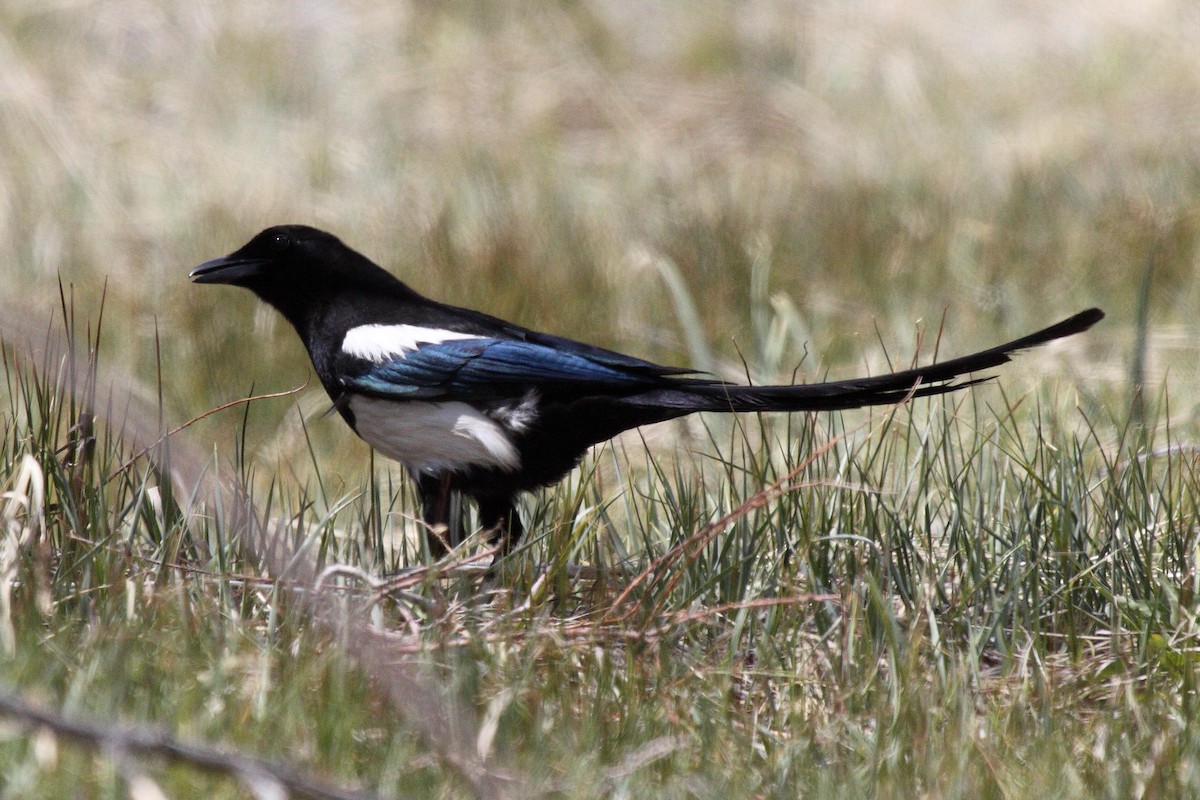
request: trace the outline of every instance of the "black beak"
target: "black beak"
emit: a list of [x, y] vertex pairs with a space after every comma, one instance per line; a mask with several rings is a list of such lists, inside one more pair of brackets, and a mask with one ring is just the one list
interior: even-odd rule
[[268, 262], [264, 259], [227, 256], [206, 261], [191, 271], [189, 275], [193, 282], [203, 284], [226, 284], [239, 285], [247, 279], [261, 275]]

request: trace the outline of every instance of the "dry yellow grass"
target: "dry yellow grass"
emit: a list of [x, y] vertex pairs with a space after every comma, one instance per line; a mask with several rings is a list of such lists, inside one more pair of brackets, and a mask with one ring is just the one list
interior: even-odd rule
[[[257, 386], [276, 390], [303, 382], [307, 365], [289, 330], [249, 298], [187, 285], [190, 265], [233, 248], [268, 223], [305, 222], [327, 227], [434, 296], [665, 361], [696, 363], [739, 377], [743, 355], [757, 379], [883, 367], [877, 327], [893, 360], [911, 359], [921, 325], [932, 331], [948, 313], [943, 352], [964, 351], [1093, 304], [1110, 311], [1110, 320], [1085, 340], [1029, 358], [1005, 376], [1020, 391], [1060, 374], [1098, 390], [1125, 379], [1141, 277], [1154, 259], [1149, 376], [1195, 394], [1189, 341], [1195, 336], [1200, 128], [1200, 16], [1189, 3], [895, 3], [488, 4], [261, 3], [7, 3], [0, 11], [0, 265], [6, 304], [44, 314], [55, 307], [58, 276], [72, 283], [84, 313], [93, 313], [107, 284], [111, 360], [153, 386], [161, 349], [167, 410], [183, 419]], [[282, 401], [252, 420], [255, 441], [294, 463], [307, 447], [298, 417]], [[676, 274], [698, 311], [698, 329], [678, 316], [662, 271]], [[349, 439], [333, 425], [312, 430], [321, 451]], [[318, 388], [300, 398], [302, 414], [313, 418], [326, 408]], [[217, 439], [230, 434], [235, 418], [207, 428]]]
[[[850, 796], [878, 780], [878, 796], [1028, 796], [1136, 796], [1159, 785], [1191, 787], [1195, 620], [1195, 417], [1200, 185], [1200, 10], [1184, 0], [1035, 3], [974, 0], [635, 3], [108, 2], [10, 0], [0, 6], [0, 333], [39, 333], [58, 302], [57, 278], [73, 283], [78, 318], [95, 317], [106, 290], [103, 364], [175, 422], [247, 393], [301, 384], [309, 366], [291, 331], [245, 293], [188, 285], [186, 271], [274, 222], [308, 222], [334, 231], [429, 295], [665, 361], [697, 363], [756, 380], [854, 372], [909, 360], [924, 330], [924, 358], [945, 312], [941, 354], [970, 350], [1097, 304], [1111, 317], [1089, 335], [1020, 358], [994, 387], [883, 418], [846, 417], [867, 432], [821, 455], [803, 490], [749, 516], [669, 577], [683, 588], [656, 598], [675, 631], [559, 619], [605, 600], [544, 583], [512, 614], [453, 601], [440, 618], [418, 603], [425, 646], [499, 734], [478, 747], [534, 785], [594, 797], [597, 770], [617, 793], [627, 766], [634, 785], [732, 796]], [[49, 517], [60, 560], [20, 563], [10, 680], [106, 714], [147, 718], [291, 758], [345, 779], [437, 797], [456, 790], [431, 748], [277, 595], [213, 523], [144, 510], [139, 482], [96, 490], [84, 538], [56, 500]], [[712, 425], [649, 430], [654, 464], [634, 437], [628, 452], [531, 505], [554, 544], [596, 564], [663, 550], [739, 504], [842, 427], [795, 418], [793, 430], [745, 420], [746, 433]], [[391, 487], [366, 484], [366, 455], [311, 384], [297, 397], [254, 405], [246, 440], [274, 513], [306, 528], [331, 559], [375, 569], [394, 553], [378, 542], [407, 527]], [[1150, 266], [1145, 376], [1172, 389], [1174, 426], [1158, 454], [1120, 443], [1141, 293]], [[24, 765], [25, 797], [42, 785], [120, 787], [86, 752], [65, 751], [58, 771], [4, 739], [0, 761]], [[188, 430], [197, 473], [207, 452], [231, 461], [242, 413], [233, 410]], [[61, 442], [13, 414], [0, 417], [6, 455], [38, 450], [53, 477]], [[158, 568], [203, 537], [232, 562]], [[726, 609], [725, 605], [833, 590], [839, 602]], [[185, 797], [217, 782], [163, 769], [155, 774]], [[683, 443], [695, 471], [673, 476], [671, 446]], [[54, 589], [49, 611], [29, 601], [31, 586]], [[769, 455], [756, 449], [760, 432], [781, 441]]]
[[[1138, 289], [1149, 259], [1157, 258], [1151, 320], [1177, 341], [1195, 336], [1200, 131], [1200, 18], [1190, 3], [860, 3], [545, 4], [195, 3], [7, 3], [0, 10], [0, 269], [5, 303], [44, 314], [55, 307], [58, 275], [75, 285], [81, 307], [92, 313], [107, 283], [111, 360], [153, 385], [161, 341], [167, 409], [183, 419], [257, 386], [276, 390], [303, 382], [306, 366], [300, 349], [275, 315], [246, 298], [187, 285], [189, 266], [235, 247], [268, 223], [306, 222], [330, 229], [435, 297], [670, 362], [711, 363], [726, 376], [741, 376], [743, 353], [758, 380], [789, 375], [803, 361], [803, 375], [883, 368], [877, 325], [893, 359], [910, 359], [920, 324], [935, 330], [945, 310], [949, 322], [942, 352], [972, 348], [1095, 304], [1112, 318], [1086, 340], [1028, 359], [1005, 377], [1022, 390], [1059, 373], [1097, 389], [1124, 379]], [[294, 462], [305, 449], [299, 418], [279, 402], [253, 423], [257, 441]], [[1187, 346], [1151, 351], [1148, 376], [1194, 395], [1195, 373]], [[658, 265], [676, 273], [699, 310], [699, 331], [681, 324]], [[299, 403], [306, 416], [324, 411], [320, 390], [310, 387]], [[318, 424], [313, 432], [321, 451], [347, 438]], [[218, 438], [232, 431], [232, 420], [208, 428]]]

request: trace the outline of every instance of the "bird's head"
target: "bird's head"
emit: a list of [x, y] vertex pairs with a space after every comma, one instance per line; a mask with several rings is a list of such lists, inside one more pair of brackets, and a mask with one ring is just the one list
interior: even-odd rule
[[304, 225], [282, 225], [265, 229], [239, 249], [229, 255], [207, 261], [192, 270], [190, 276], [193, 282], [204, 284], [227, 284], [247, 288], [291, 318], [294, 313], [303, 313], [306, 305], [315, 299], [341, 292], [385, 293], [408, 290], [395, 277], [344, 244], [332, 234]]
[[349, 250], [336, 237], [311, 227], [299, 225], [282, 225], [269, 228], [259, 233], [242, 247], [229, 255], [207, 261], [191, 271], [190, 278], [197, 283], [227, 284], [245, 287], [257, 292], [262, 288], [277, 283], [302, 281], [331, 271], [330, 256], [336, 257], [341, 250]]

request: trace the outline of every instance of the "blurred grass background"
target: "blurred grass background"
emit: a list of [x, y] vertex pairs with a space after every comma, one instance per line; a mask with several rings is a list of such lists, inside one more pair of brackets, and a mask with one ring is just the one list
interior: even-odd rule
[[[1096, 303], [1113, 317], [1095, 336], [1065, 345], [1066, 356], [1030, 358], [1004, 378], [1026, 388], [1053, 374], [1102, 383], [1123, 377], [1142, 277], [1153, 262], [1150, 377], [1195, 385], [1189, 347], [1197, 322], [1196, 256], [1200, 73], [1196, 9], [1184, 2], [1023, 4], [1017, 3], [462, 3], [28, 3], [15, 0], [0, 7], [0, 264], [6, 301], [39, 310], [55, 306], [59, 275], [91, 309], [107, 283], [111, 359], [153, 385], [161, 347], [167, 411], [183, 419], [250, 389], [280, 389], [303, 381], [306, 359], [284, 324], [241, 292], [190, 287], [185, 274], [197, 262], [230, 251], [268, 224], [299, 221], [327, 228], [433, 297], [672, 363], [705, 361], [678, 320], [662, 270], [677, 273], [701, 313], [702, 342], [723, 374], [741, 376], [740, 350], [761, 378], [787, 376], [805, 355], [803, 377], [882, 366], [877, 330], [894, 358], [911, 358], [919, 322], [933, 329], [947, 315], [945, 351], [966, 352]], [[253, 418], [257, 440], [290, 460], [304, 446], [297, 419], [276, 403]], [[765, 368], [766, 323], [751, 317], [755, 298], [789, 312], [789, 334]], [[312, 433], [324, 447], [346, 439], [326, 423]], [[300, 401], [308, 415], [323, 410], [318, 387]]]
[[[607, 791], [658, 796], [975, 796], [1153, 797], [1200, 785], [1196, 706], [1196, 431], [1200, 153], [1200, 10], [1186, 2], [808, 2], [696, 3], [28, 2], [0, 3], [0, 301], [7, 325], [43, 326], [59, 304], [59, 278], [72, 287], [80, 326], [105, 311], [101, 358], [173, 422], [237, 397], [303, 384], [310, 366], [291, 329], [244, 291], [189, 285], [187, 271], [274, 223], [297, 222], [326, 227], [430, 296], [647, 357], [757, 380], [849, 376], [921, 355], [953, 355], [987, 346], [1097, 304], [1111, 317], [1088, 335], [1020, 357], [992, 388], [889, 415], [665, 426], [633, 437], [527, 508], [561, 558], [599, 563], [656, 554], [725, 513], [847, 428], [872, 422], [804, 471], [805, 489], [746, 518], [681, 567], [652, 605], [667, 620], [705, 615], [678, 628], [577, 631], [560, 616], [603, 610], [610, 594], [538, 596], [517, 611], [473, 607], [424, 620], [423, 637], [454, 690], [494, 719], [499, 759], [551, 795], [594, 796], [599, 772]], [[149, 720], [386, 790], [458, 797], [436, 753], [274, 589], [247, 590], [236, 542], [222, 541], [222, 521], [185, 519], [132, 474], [81, 499], [90, 544], [74, 526], [69, 474], [48, 507], [55, 558], [29, 553], [15, 588], [15, 657], [3, 662], [6, 680], [97, 715]], [[384, 519], [406, 501], [311, 384], [295, 397], [214, 415], [186, 433], [191, 447], [224, 463], [247, 457], [270, 505], [327, 557], [382, 571], [397, 558], [383, 547]], [[0, 730], [10, 796], [45, 796], [46, 785], [124, 797], [116, 766], [75, 750], [56, 758]], [[28, 394], [6, 368], [5, 466], [31, 451], [52, 477], [72, 414]], [[723, 615], [704, 608], [811, 591], [837, 593], [838, 603]], [[1140, 375], [1152, 391], [1146, 437], [1127, 436], [1132, 380]], [[154, 773], [182, 797], [237, 789], [181, 770]], [[170, 563], [208, 542], [218, 563]], [[102, 476], [130, 454], [101, 451]], [[643, 748], [665, 744], [667, 756], [642, 763]]]

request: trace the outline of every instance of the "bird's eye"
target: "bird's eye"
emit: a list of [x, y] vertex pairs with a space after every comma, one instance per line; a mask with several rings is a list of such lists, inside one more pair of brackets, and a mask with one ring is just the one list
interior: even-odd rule
[[272, 240], [272, 248], [277, 252], [281, 253], [291, 247], [292, 243], [291, 237], [284, 233], [276, 233]]

